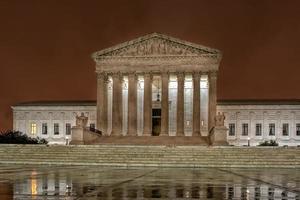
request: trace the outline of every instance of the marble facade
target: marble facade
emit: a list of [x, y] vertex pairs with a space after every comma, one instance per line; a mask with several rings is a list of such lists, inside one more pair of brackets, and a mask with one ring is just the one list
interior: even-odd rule
[[[220, 51], [214, 49], [184, 41], [161, 34], [153, 33], [94, 53], [92, 57], [96, 64], [97, 84], [97, 102], [40, 102], [20, 104], [13, 106], [14, 130], [18, 130], [35, 137], [47, 138], [50, 143], [65, 143], [68, 130], [75, 125], [75, 117], [83, 112], [89, 119], [88, 124], [93, 128], [99, 129], [105, 136], [152, 136], [156, 135], [167, 136], [207, 136], [214, 126], [216, 113], [220, 112], [225, 114], [225, 126], [230, 129], [226, 132], [228, 143], [232, 145], [256, 145], [265, 140], [275, 140], [281, 145], [295, 146], [300, 145], [300, 101], [284, 102], [274, 101], [264, 102], [252, 101], [248, 102], [240, 101], [217, 102], [217, 74], [222, 56]], [[43, 133], [43, 126], [47, 126], [47, 134]]]
[[[255, 146], [264, 141], [269, 140], [276, 140], [280, 146], [286, 145], [291, 146], [295, 146], [300, 145], [300, 102], [294, 101], [285, 102], [275, 101], [262, 102], [252, 101], [247, 102], [241, 101], [218, 101], [217, 106], [217, 112], [224, 112], [225, 116], [225, 125], [228, 129], [231, 123], [235, 128], [233, 136], [227, 130], [227, 139], [229, 144], [239, 146], [248, 145], [248, 138], [251, 146]], [[66, 124], [71, 123], [74, 127], [76, 123], [76, 115], [80, 115], [82, 112], [89, 117], [88, 126], [92, 126], [96, 124], [96, 117], [97, 109], [96, 102], [68, 102], [70, 103], [62, 102], [52, 103], [51, 107], [46, 102], [38, 102], [34, 103], [20, 104], [13, 106], [14, 118], [14, 130], [19, 130], [29, 135], [48, 139], [52, 143], [57, 143], [64, 144], [66, 139]], [[176, 135], [176, 125], [174, 117], [176, 117], [176, 105], [171, 103], [169, 108], [170, 122], [170, 135]], [[190, 117], [185, 119], [185, 135], [191, 135], [192, 131], [192, 124], [187, 125], [187, 120], [192, 120], [192, 115], [188, 114], [193, 110], [189, 102], [185, 104], [185, 115]], [[37, 124], [37, 131], [36, 136], [31, 134], [30, 126], [33, 122]], [[47, 135], [42, 133], [42, 123], [46, 123], [49, 126]], [[58, 135], [54, 135], [54, 123], [59, 123], [60, 131]], [[275, 124], [275, 135], [270, 135], [269, 128], [269, 124]], [[248, 124], [248, 134], [243, 136], [242, 129], [243, 124]], [[175, 95], [177, 90], [173, 88], [170, 93], [169, 99], [176, 99]], [[287, 135], [283, 135], [283, 124], [288, 124], [288, 131]], [[261, 123], [261, 135], [256, 133], [256, 125]], [[185, 94], [185, 99], [193, 99], [188, 90]], [[143, 127], [138, 122], [137, 127]], [[139, 116], [143, 114], [141, 113], [136, 117], [140, 120]], [[142, 131], [137, 133], [142, 135]]]
[[[116, 136], [123, 135], [150, 136], [155, 134], [163, 136], [186, 136], [188, 135], [199, 136], [207, 135], [209, 131], [214, 125], [214, 120], [216, 113], [216, 86], [217, 74], [221, 58], [221, 52], [217, 50], [199, 45], [194, 44], [161, 34], [154, 33], [115, 46], [101, 51], [95, 52], [92, 56], [96, 64], [97, 82], [97, 128], [105, 135]], [[192, 104], [190, 111], [186, 104]], [[155, 112], [159, 113], [159, 116], [154, 116]], [[159, 122], [154, 118], [160, 118]]]

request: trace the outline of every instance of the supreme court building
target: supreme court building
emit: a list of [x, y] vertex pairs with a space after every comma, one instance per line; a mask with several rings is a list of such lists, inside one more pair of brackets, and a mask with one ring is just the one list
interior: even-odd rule
[[232, 145], [256, 145], [265, 140], [275, 140], [281, 145], [288, 145], [293, 146], [300, 145], [300, 101], [262, 101], [250, 100], [217, 101], [217, 81], [218, 71], [222, 55], [219, 50], [191, 43], [161, 34], [154, 33], [93, 53], [92, 57], [95, 62], [97, 79], [97, 102], [25, 102], [13, 106], [14, 130], [19, 130], [33, 137], [39, 137], [47, 139], [51, 143], [64, 143], [68, 136], [70, 139], [71, 127], [76, 125], [75, 118], [83, 112], [88, 118], [88, 123], [90, 127], [98, 129], [106, 136], [200, 136], [207, 136], [214, 126], [216, 113], [225, 113], [225, 125], [228, 129], [227, 134], [227, 142]]
[[141, 135], [148, 136], [153, 135], [170, 136], [196, 136], [207, 135], [208, 131], [214, 126], [214, 119], [216, 112], [216, 85], [218, 68], [222, 57], [220, 51], [199, 45], [194, 44], [167, 36], [155, 33], [100, 51], [96, 52], [92, 56], [96, 63], [97, 83], [97, 127], [106, 135]]

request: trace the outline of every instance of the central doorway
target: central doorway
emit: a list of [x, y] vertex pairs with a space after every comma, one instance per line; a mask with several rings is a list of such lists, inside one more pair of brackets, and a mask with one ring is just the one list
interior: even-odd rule
[[152, 109], [152, 136], [159, 136], [161, 131], [161, 108], [156, 108]]

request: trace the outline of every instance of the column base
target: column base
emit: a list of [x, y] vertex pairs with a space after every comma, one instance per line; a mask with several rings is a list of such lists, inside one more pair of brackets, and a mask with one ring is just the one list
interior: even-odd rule
[[169, 136], [169, 134], [167, 133], [160, 133], [159, 136]]
[[143, 136], [152, 136], [152, 130], [147, 129], [145, 130], [144, 131], [142, 135]]
[[200, 131], [196, 131], [192, 133], [192, 136], [201, 136], [201, 135]]
[[110, 136], [122, 136], [121, 132], [111, 132]]
[[138, 134], [133, 132], [129, 132], [125, 135], [128, 136], [138, 136]]
[[185, 136], [184, 132], [178, 132], [177, 131], [176, 136]]

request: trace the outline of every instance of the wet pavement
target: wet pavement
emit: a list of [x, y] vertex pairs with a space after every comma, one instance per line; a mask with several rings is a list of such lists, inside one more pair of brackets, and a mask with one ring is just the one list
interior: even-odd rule
[[213, 169], [201, 168], [197, 169], [181, 168], [114, 168], [86, 166], [82, 167], [50, 166], [40, 166], [0, 165], [0, 200], [17, 199], [23, 200], [30, 199], [48, 199], [52, 200], [56, 199], [77, 200], [86, 199], [90, 200], [99, 199], [258, 199], [262, 200], [293, 199], [300, 199], [300, 169]]

